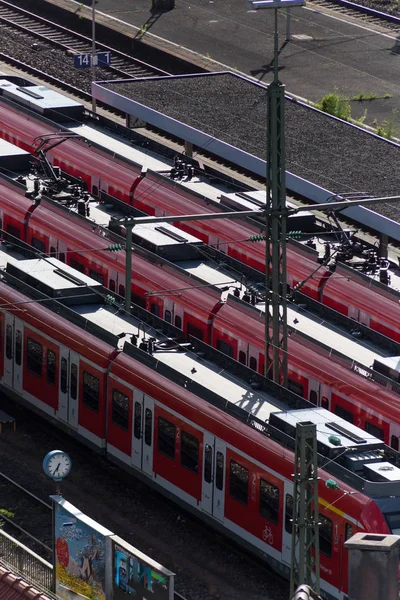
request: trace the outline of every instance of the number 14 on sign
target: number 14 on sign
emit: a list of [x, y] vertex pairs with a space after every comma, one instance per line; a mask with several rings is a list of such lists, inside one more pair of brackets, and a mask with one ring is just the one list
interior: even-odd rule
[[74, 55], [74, 68], [89, 68], [92, 66], [100, 66], [109, 65], [111, 61], [111, 52], [98, 52], [93, 58], [90, 53], [78, 54]]

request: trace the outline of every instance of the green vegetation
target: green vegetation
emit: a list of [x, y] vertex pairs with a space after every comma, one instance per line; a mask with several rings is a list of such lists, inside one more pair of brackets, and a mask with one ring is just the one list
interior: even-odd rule
[[398, 110], [394, 109], [390, 117], [386, 120], [385, 120], [380, 124], [375, 120], [373, 124], [376, 127], [375, 132], [378, 135], [386, 139], [391, 140], [396, 137], [400, 134], [400, 128], [397, 119]]
[[0, 528], [2, 528], [4, 524], [4, 522], [1, 518], [1, 514], [9, 519], [10, 519], [14, 518], [15, 514], [13, 511], [2, 508], [0, 508]]
[[331, 93], [326, 94], [321, 100], [321, 101], [315, 104], [316, 108], [331, 115], [347, 121], [351, 121], [351, 110], [350, 103], [349, 99], [342, 94], [336, 89]]

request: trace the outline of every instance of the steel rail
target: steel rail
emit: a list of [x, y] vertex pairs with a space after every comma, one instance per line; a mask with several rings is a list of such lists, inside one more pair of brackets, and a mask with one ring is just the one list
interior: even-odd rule
[[[342, 6], [348, 8], [353, 11], [365, 14], [375, 18], [390, 22], [400, 27], [400, 18], [395, 16], [388, 13], [384, 13], [368, 7], [352, 2], [348, 0], [324, 0], [322, 3], [326, 2], [328, 4], [334, 4], [338, 6]], [[318, 2], [315, 3], [318, 4]]]
[[[70, 53], [80, 53], [84, 52], [91, 53], [91, 39], [85, 36], [33, 13], [12, 4], [4, 0], [0, 0], [0, 9], [4, 8], [17, 16], [21, 16], [35, 24], [40, 26], [42, 31], [38, 31], [30, 27], [29, 23], [19, 23], [13, 20], [11, 15], [0, 15], [0, 23], [7, 25], [33, 36], [40, 40], [47, 45], [52, 45], [59, 48], [64, 49]], [[132, 78], [146, 76], [150, 75], [155, 76], [166, 76], [171, 74], [140, 60], [139, 60], [101, 43], [95, 44], [100, 51], [111, 51], [111, 62], [117, 60], [126, 63], [126, 71], [123, 67], [109, 66], [100, 66], [105, 69], [121, 77], [127, 77]], [[65, 36], [66, 40], [54, 39], [48, 31], [43, 34], [43, 27]], [[135, 75], [132, 71], [133, 68], [140, 68], [143, 72]]]
[[41, 546], [48, 552], [52, 554], [53, 550], [43, 542], [31, 534], [19, 525], [9, 518], [4, 515], [0, 515], [0, 520], [4, 520], [12, 526], [19, 530], [22, 534], [26, 536], [33, 541]]
[[0, 472], [0, 477], [1, 477], [6, 480], [6, 481], [22, 491], [27, 495], [31, 497], [38, 502], [42, 504], [47, 508], [51, 510], [52, 510], [52, 506], [44, 501], [34, 494], [10, 478], [6, 475]]

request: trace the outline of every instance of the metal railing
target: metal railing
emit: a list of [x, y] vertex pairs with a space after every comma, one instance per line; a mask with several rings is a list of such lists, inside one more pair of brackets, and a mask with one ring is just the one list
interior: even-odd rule
[[24, 545], [0, 529], [0, 563], [14, 572], [20, 575], [29, 583], [36, 587], [39, 591], [43, 591], [47, 594], [51, 593], [53, 580], [53, 565], [36, 554]]

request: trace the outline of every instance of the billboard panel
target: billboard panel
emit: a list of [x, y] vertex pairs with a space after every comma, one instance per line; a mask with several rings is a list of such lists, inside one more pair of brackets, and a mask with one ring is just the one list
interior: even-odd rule
[[78, 600], [82, 598], [90, 598], [90, 600], [106, 600], [106, 547], [105, 543], [106, 537], [111, 536], [112, 532], [103, 527], [82, 513], [78, 509], [62, 498], [54, 496], [54, 536], [55, 592], [58, 597], [64, 600]]
[[174, 593], [174, 574], [116, 536], [111, 537], [111, 549], [113, 564], [113, 600], [129, 600], [133, 597], [136, 600], [172, 600]]

